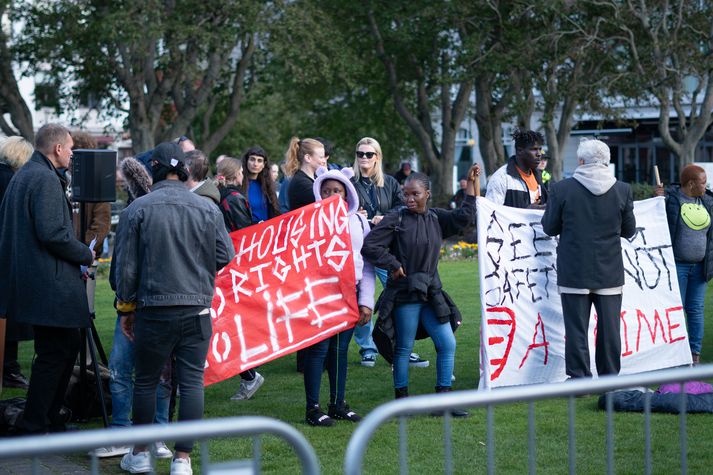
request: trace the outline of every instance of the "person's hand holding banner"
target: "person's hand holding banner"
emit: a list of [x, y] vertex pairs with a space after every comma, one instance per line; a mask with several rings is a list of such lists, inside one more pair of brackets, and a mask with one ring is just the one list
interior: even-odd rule
[[205, 385], [216, 383], [251, 368], [309, 346], [355, 325], [359, 319], [356, 296], [356, 284], [346, 204], [338, 195], [309, 205], [265, 222], [231, 233], [237, 257], [216, 275], [216, 288], [211, 311], [213, 331], [206, 362]]
[[372, 315], [372, 310], [369, 308], [365, 306], [359, 306], [359, 319], [357, 323], [360, 326], [367, 324], [371, 321]]

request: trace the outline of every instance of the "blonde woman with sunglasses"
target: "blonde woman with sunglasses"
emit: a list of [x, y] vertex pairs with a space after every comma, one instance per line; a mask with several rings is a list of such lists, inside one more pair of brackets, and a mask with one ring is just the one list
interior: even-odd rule
[[383, 159], [380, 145], [374, 138], [366, 137], [357, 142], [355, 154], [353, 183], [359, 196], [360, 208], [364, 210], [371, 225], [375, 226], [389, 210], [399, 207], [403, 204], [400, 187], [395, 178], [383, 172]]
[[[354, 171], [353, 183], [359, 198], [360, 212], [365, 214], [372, 227], [379, 223], [387, 212], [403, 205], [401, 188], [397, 180], [383, 171], [383, 157], [379, 142], [371, 137], [364, 137], [357, 143], [355, 152]], [[373, 367], [376, 363], [377, 348], [372, 338], [372, 324], [355, 328], [354, 341], [360, 346], [361, 364], [367, 367]], [[420, 358], [418, 354], [412, 353], [409, 359], [410, 365], [416, 367], [427, 367], [429, 362]], [[387, 276], [386, 270], [377, 268], [376, 273], [383, 286], [386, 282]]]

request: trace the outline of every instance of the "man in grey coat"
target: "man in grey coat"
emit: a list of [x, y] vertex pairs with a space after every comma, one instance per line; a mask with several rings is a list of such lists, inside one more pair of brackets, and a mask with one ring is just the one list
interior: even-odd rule
[[66, 180], [58, 169], [70, 167], [73, 141], [68, 129], [56, 124], [47, 124], [40, 128], [35, 139], [35, 151], [29, 161], [13, 176], [0, 209], [0, 314], [9, 320], [33, 325], [35, 337], [34, 344], [36, 357], [33, 363], [24, 415], [18, 426], [21, 433], [41, 433], [64, 430], [65, 419], [60, 414], [66, 390], [80, 346], [80, 328], [89, 327], [90, 321], [87, 299], [80, 265], [92, 265], [94, 254], [85, 244], [76, 239], [71, 219], [71, 205], [65, 193]]
[[542, 223], [544, 232], [551, 236], [560, 235], [557, 250], [557, 282], [561, 296], [565, 329], [565, 353], [566, 373], [570, 378], [591, 377], [588, 341], [588, 330], [591, 308], [593, 304], [597, 314], [596, 354], [595, 358], [598, 375], [618, 374], [620, 369], [620, 316], [624, 278], [621, 238], [631, 238], [636, 230], [631, 186], [617, 181], [608, 168], [610, 157], [609, 147], [598, 139], [581, 142], [577, 151], [579, 166], [572, 177], [552, 185]]

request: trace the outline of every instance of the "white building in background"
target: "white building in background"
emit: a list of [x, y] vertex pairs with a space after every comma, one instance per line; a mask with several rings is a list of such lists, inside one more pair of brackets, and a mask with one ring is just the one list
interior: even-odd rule
[[[43, 102], [55, 94], [53, 87], [43, 83], [40, 75], [33, 77], [21, 77], [18, 84], [20, 92], [32, 115], [33, 127], [36, 132], [43, 125], [49, 123], [59, 123], [67, 127], [71, 130], [83, 130], [96, 138], [100, 148], [110, 148], [119, 150], [119, 156], [122, 157], [122, 151], [132, 146], [124, 129], [126, 114], [116, 114], [112, 116], [108, 114], [102, 114], [92, 99], [88, 98], [74, 110], [57, 114], [55, 107]], [[6, 15], [0, 19], [0, 27], [11, 38], [14, 30], [20, 26], [12, 25]], [[15, 76], [20, 77], [22, 72], [15, 70]], [[6, 117], [7, 122], [11, 124], [8, 113]], [[52, 65], [47, 65], [48, 70]]]
[[[609, 120], [601, 115], [583, 114], [576, 116], [576, 123], [562, 152], [563, 159], [563, 177], [571, 176], [577, 166], [576, 151], [581, 138], [597, 138], [605, 142], [610, 146], [614, 173], [618, 179], [631, 183], [643, 183], [654, 184], [654, 165], [658, 166], [661, 179], [665, 184], [677, 182], [681, 167], [679, 159], [665, 147], [658, 131], [659, 113], [658, 107], [654, 104], [649, 106], [631, 107], [621, 106], [619, 121]], [[472, 114], [464, 119], [456, 141], [453, 190], [457, 187], [458, 179], [463, 176], [472, 163], [484, 164], [478, 148], [478, 129]], [[697, 147], [694, 162], [713, 163], [713, 133], [710, 128]], [[514, 145], [510, 135], [515, 124], [503, 124], [503, 141], [507, 156], [514, 154]], [[540, 120], [542, 116], [541, 111], [535, 111], [531, 120], [531, 129], [543, 132]], [[677, 118], [672, 114], [670, 126], [672, 130], [677, 126]], [[482, 187], [486, 181], [481, 180]]]
[[75, 110], [67, 111], [57, 114], [55, 108], [38, 102], [35, 92], [37, 84], [35, 78], [23, 77], [18, 84], [21, 94], [32, 114], [33, 127], [36, 132], [42, 125], [49, 123], [59, 123], [67, 127], [71, 130], [80, 130], [88, 133], [97, 139], [99, 148], [111, 148], [121, 152], [131, 148], [131, 142], [123, 126], [126, 115], [124, 114], [113, 118], [107, 114], [102, 114], [92, 103], [79, 105]]

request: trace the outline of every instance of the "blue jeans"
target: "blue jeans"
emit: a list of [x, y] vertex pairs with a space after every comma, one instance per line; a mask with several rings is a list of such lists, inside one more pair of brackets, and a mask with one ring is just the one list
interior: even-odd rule
[[[132, 425], [130, 418], [133, 400], [133, 375], [135, 362], [134, 345], [122, 332], [120, 323], [121, 317], [117, 317], [111, 354], [109, 359], [110, 379], [110, 388], [112, 400], [112, 427], [124, 427]], [[171, 391], [170, 368], [167, 379], [163, 377], [157, 390], [155, 423], [167, 424]]]
[[430, 305], [426, 303], [409, 303], [396, 306], [394, 310], [394, 318], [396, 337], [393, 371], [394, 388], [403, 388], [408, 386], [409, 357], [412, 351], [418, 326], [420, 322], [433, 341], [437, 352], [437, 386], [444, 387], [451, 387], [451, 377], [453, 373], [456, 340], [449, 322], [441, 323], [436, 316]]
[[[362, 326], [356, 326], [354, 330], [354, 341], [360, 348], [359, 352], [362, 356], [371, 355], [376, 355], [378, 351], [372, 337], [374, 319], [372, 319], [370, 323]], [[375, 268], [375, 272], [381, 283], [385, 287], [388, 274], [385, 269]]]
[[325, 359], [327, 360], [327, 370], [330, 383], [330, 404], [336, 404], [344, 401], [347, 372], [347, 359], [348, 347], [355, 329], [351, 328], [313, 345], [306, 349], [304, 365], [304, 380], [307, 410], [319, 404], [319, 397], [321, 380]]
[[676, 267], [681, 296], [682, 301], [687, 322], [689, 341], [691, 352], [700, 354], [702, 341], [704, 333], [704, 303], [707, 284], [703, 272], [703, 263], [690, 264], [677, 262]]

